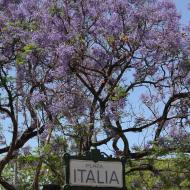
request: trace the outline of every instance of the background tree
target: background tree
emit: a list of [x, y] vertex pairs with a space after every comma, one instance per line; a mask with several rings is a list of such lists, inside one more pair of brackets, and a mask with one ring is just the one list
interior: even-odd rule
[[[170, 1], [151, 0], [123, 1], [106, 0], [102, 2], [89, 0], [71, 1], [64, 0], [38, 1], [2, 1], [3, 8], [0, 15], [1, 25], [0, 33], [1, 55], [0, 59], [1, 63], [1, 112], [10, 118], [13, 135], [11, 143], [0, 151], [7, 154], [0, 163], [0, 171], [1, 173], [8, 162], [12, 159], [15, 151], [22, 147], [31, 137], [38, 136], [38, 146], [50, 146], [52, 137], [56, 135], [64, 136], [67, 140], [72, 139], [79, 154], [89, 150], [91, 146], [99, 146], [111, 142], [113, 153], [117, 156], [123, 155], [132, 160], [150, 157], [155, 159], [178, 151], [189, 154], [189, 144], [184, 145], [179, 138], [188, 141], [189, 135], [188, 129], [189, 125], [189, 79], [188, 44], [189, 36], [188, 29], [184, 32], [180, 27], [180, 17], [177, 12], [174, 4]], [[44, 159], [40, 159], [34, 176], [33, 188], [37, 189]], [[130, 136], [134, 133], [139, 133], [141, 137], [141, 146], [131, 147]], [[138, 170], [154, 170], [152, 163], [139, 165]], [[0, 183], [6, 188], [15, 189], [7, 181], [1, 178]], [[44, 143], [40, 143], [40, 135], [45, 129], [46, 139]], [[99, 142], [92, 142], [92, 137], [95, 132]], [[20, 128], [22, 128], [22, 133], [19, 137]], [[15, 104], [19, 105], [17, 110]], [[18, 120], [15, 118], [18, 113]]]

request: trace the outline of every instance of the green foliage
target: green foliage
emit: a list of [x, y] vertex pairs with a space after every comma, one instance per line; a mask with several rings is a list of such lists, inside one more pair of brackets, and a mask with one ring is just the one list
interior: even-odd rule
[[61, 136], [57, 136], [59, 137], [54, 137], [54, 138], [49, 144], [43, 145], [43, 144], [39, 147], [35, 149], [28, 154], [22, 154], [15, 160], [8, 165], [5, 169], [3, 173], [3, 177], [9, 182], [12, 183], [14, 174], [14, 163], [16, 160], [18, 167], [18, 175], [19, 183], [18, 190], [31, 190], [37, 165], [38, 165], [39, 161], [42, 161], [42, 165], [39, 182], [40, 186], [51, 183], [61, 184], [64, 185], [64, 170], [63, 172], [64, 164], [63, 156], [67, 148], [67, 142], [65, 138]]
[[[150, 165], [154, 167], [156, 172], [148, 170], [140, 170], [131, 172], [126, 175], [126, 183], [128, 190], [144, 190], [142, 189], [151, 190], [188, 190], [190, 187], [190, 168], [189, 163], [190, 159], [189, 155], [185, 154], [178, 154], [173, 157], [169, 158], [163, 158], [147, 157], [146, 159], [138, 160], [128, 160], [126, 166], [126, 171], [130, 171], [130, 169], [139, 167], [145, 165]], [[18, 157], [17, 161], [19, 169], [19, 190], [30, 190], [36, 166], [39, 160], [43, 158], [43, 163], [40, 178], [40, 184], [51, 183], [64, 184], [64, 173], [63, 169], [64, 167], [63, 156], [66, 146], [64, 149], [63, 147], [66, 141], [63, 137], [59, 137], [54, 140], [54, 142], [59, 142], [62, 144], [60, 148], [55, 150], [54, 151], [53, 144], [50, 144], [36, 150], [31, 154], [26, 155], [22, 155]], [[7, 181], [11, 182], [13, 178], [13, 162], [8, 165], [4, 171], [3, 175], [7, 180]], [[39, 156], [39, 152], [46, 156]]]
[[11, 76], [3, 76], [5, 77], [1, 77], [0, 83], [0, 87], [2, 87], [6, 85], [7, 85], [7, 83], [12, 81], [15, 79]]
[[189, 179], [184, 179], [180, 184], [180, 186], [186, 188], [190, 187], [190, 183]]
[[49, 13], [53, 16], [57, 14], [62, 14], [63, 16], [63, 9], [59, 8], [55, 5], [52, 5], [49, 9]]
[[30, 53], [37, 48], [36, 44], [28, 44], [26, 45], [25, 45], [23, 49], [25, 51], [23, 52], [27, 54], [28, 53]]
[[8, 26], [4, 27], [4, 31], [5, 31], [10, 27], [16, 27], [24, 29], [24, 30], [33, 31], [37, 30], [39, 26], [39, 22], [34, 20], [29, 22], [23, 21], [19, 21], [11, 22], [11, 21], [7, 23], [7, 25]]
[[107, 39], [108, 43], [110, 44], [114, 43], [115, 39], [115, 37], [113, 36], [108, 36]]
[[16, 56], [16, 63], [20, 65], [25, 63], [27, 55], [31, 54], [33, 51], [40, 51], [40, 47], [39, 49], [36, 44], [27, 44], [23, 47], [22, 51], [18, 52]]
[[[43, 162], [40, 175], [40, 187], [44, 184], [54, 183], [59, 184], [64, 184], [64, 171], [63, 169], [64, 165], [63, 158], [64, 150], [61, 150], [63, 144], [61, 145], [60, 150], [53, 150], [52, 144], [48, 144], [38, 148], [34, 150], [29, 154], [23, 155], [21, 155], [15, 160], [6, 167], [3, 173], [3, 177], [8, 181], [12, 183], [14, 173], [13, 166], [14, 162], [17, 161], [18, 167], [18, 175], [19, 183], [18, 190], [31, 190], [32, 188], [32, 184], [34, 179], [36, 166], [38, 165], [39, 161]], [[66, 142], [60, 137], [58, 141], [64, 143]]]
[[132, 168], [136, 167], [137, 168], [143, 165], [149, 164], [150, 165], [155, 169], [155, 171], [145, 170], [134, 171], [126, 175], [126, 183], [129, 190], [140, 190], [144, 189], [151, 190], [153, 189], [158, 190], [185, 190], [190, 188], [190, 168], [189, 163], [190, 159], [189, 155], [185, 154], [187, 155], [175, 155], [174, 158], [161, 158], [157, 159], [153, 158], [149, 158], [138, 161], [131, 161], [130, 165], [127, 165], [126, 170], [128, 171]]
[[18, 53], [16, 56], [16, 63], [19, 65], [24, 64], [25, 60], [25, 53], [24, 55], [21, 51], [21, 53]]
[[111, 96], [111, 100], [113, 101], [117, 101], [121, 99], [122, 98], [126, 97], [127, 93], [126, 95], [126, 91], [125, 88], [121, 86], [117, 86], [117, 88], [116, 86], [113, 92], [115, 93]]

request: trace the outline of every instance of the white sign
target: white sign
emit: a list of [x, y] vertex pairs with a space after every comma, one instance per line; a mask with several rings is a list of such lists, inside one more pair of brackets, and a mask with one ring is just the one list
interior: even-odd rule
[[122, 167], [122, 163], [120, 162], [103, 161], [95, 162], [87, 160], [79, 160], [71, 159], [70, 162], [70, 185], [73, 186], [82, 186], [103, 187], [113, 187], [122, 188], [123, 186], [123, 178]]

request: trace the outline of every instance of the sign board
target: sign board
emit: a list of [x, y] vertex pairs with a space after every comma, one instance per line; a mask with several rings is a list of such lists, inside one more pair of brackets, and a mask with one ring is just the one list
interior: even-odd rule
[[102, 187], [113, 187], [122, 188], [123, 186], [123, 179], [122, 174], [123, 176], [122, 167], [122, 163], [120, 162], [112, 162], [100, 161], [96, 162], [84, 160], [80, 160], [72, 159], [74, 160], [70, 160], [70, 185], [73, 186], [81, 186]]
[[65, 183], [64, 190], [111, 190], [109, 189], [116, 190], [126, 190], [125, 183], [125, 165], [126, 161], [125, 157], [119, 158], [113, 158], [101, 152], [97, 149], [93, 149], [85, 154], [85, 155], [76, 156], [72, 156], [68, 154], [64, 154], [65, 165], [66, 185]]

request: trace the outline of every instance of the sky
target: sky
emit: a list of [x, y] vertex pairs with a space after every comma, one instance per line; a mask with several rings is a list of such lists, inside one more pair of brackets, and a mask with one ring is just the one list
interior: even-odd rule
[[177, 9], [181, 15], [182, 16], [182, 20], [181, 20], [183, 24], [187, 24], [190, 20], [190, 10], [188, 10], [188, 3], [190, 3], [190, 0], [173, 0], [173, 1], [176, 5]]

